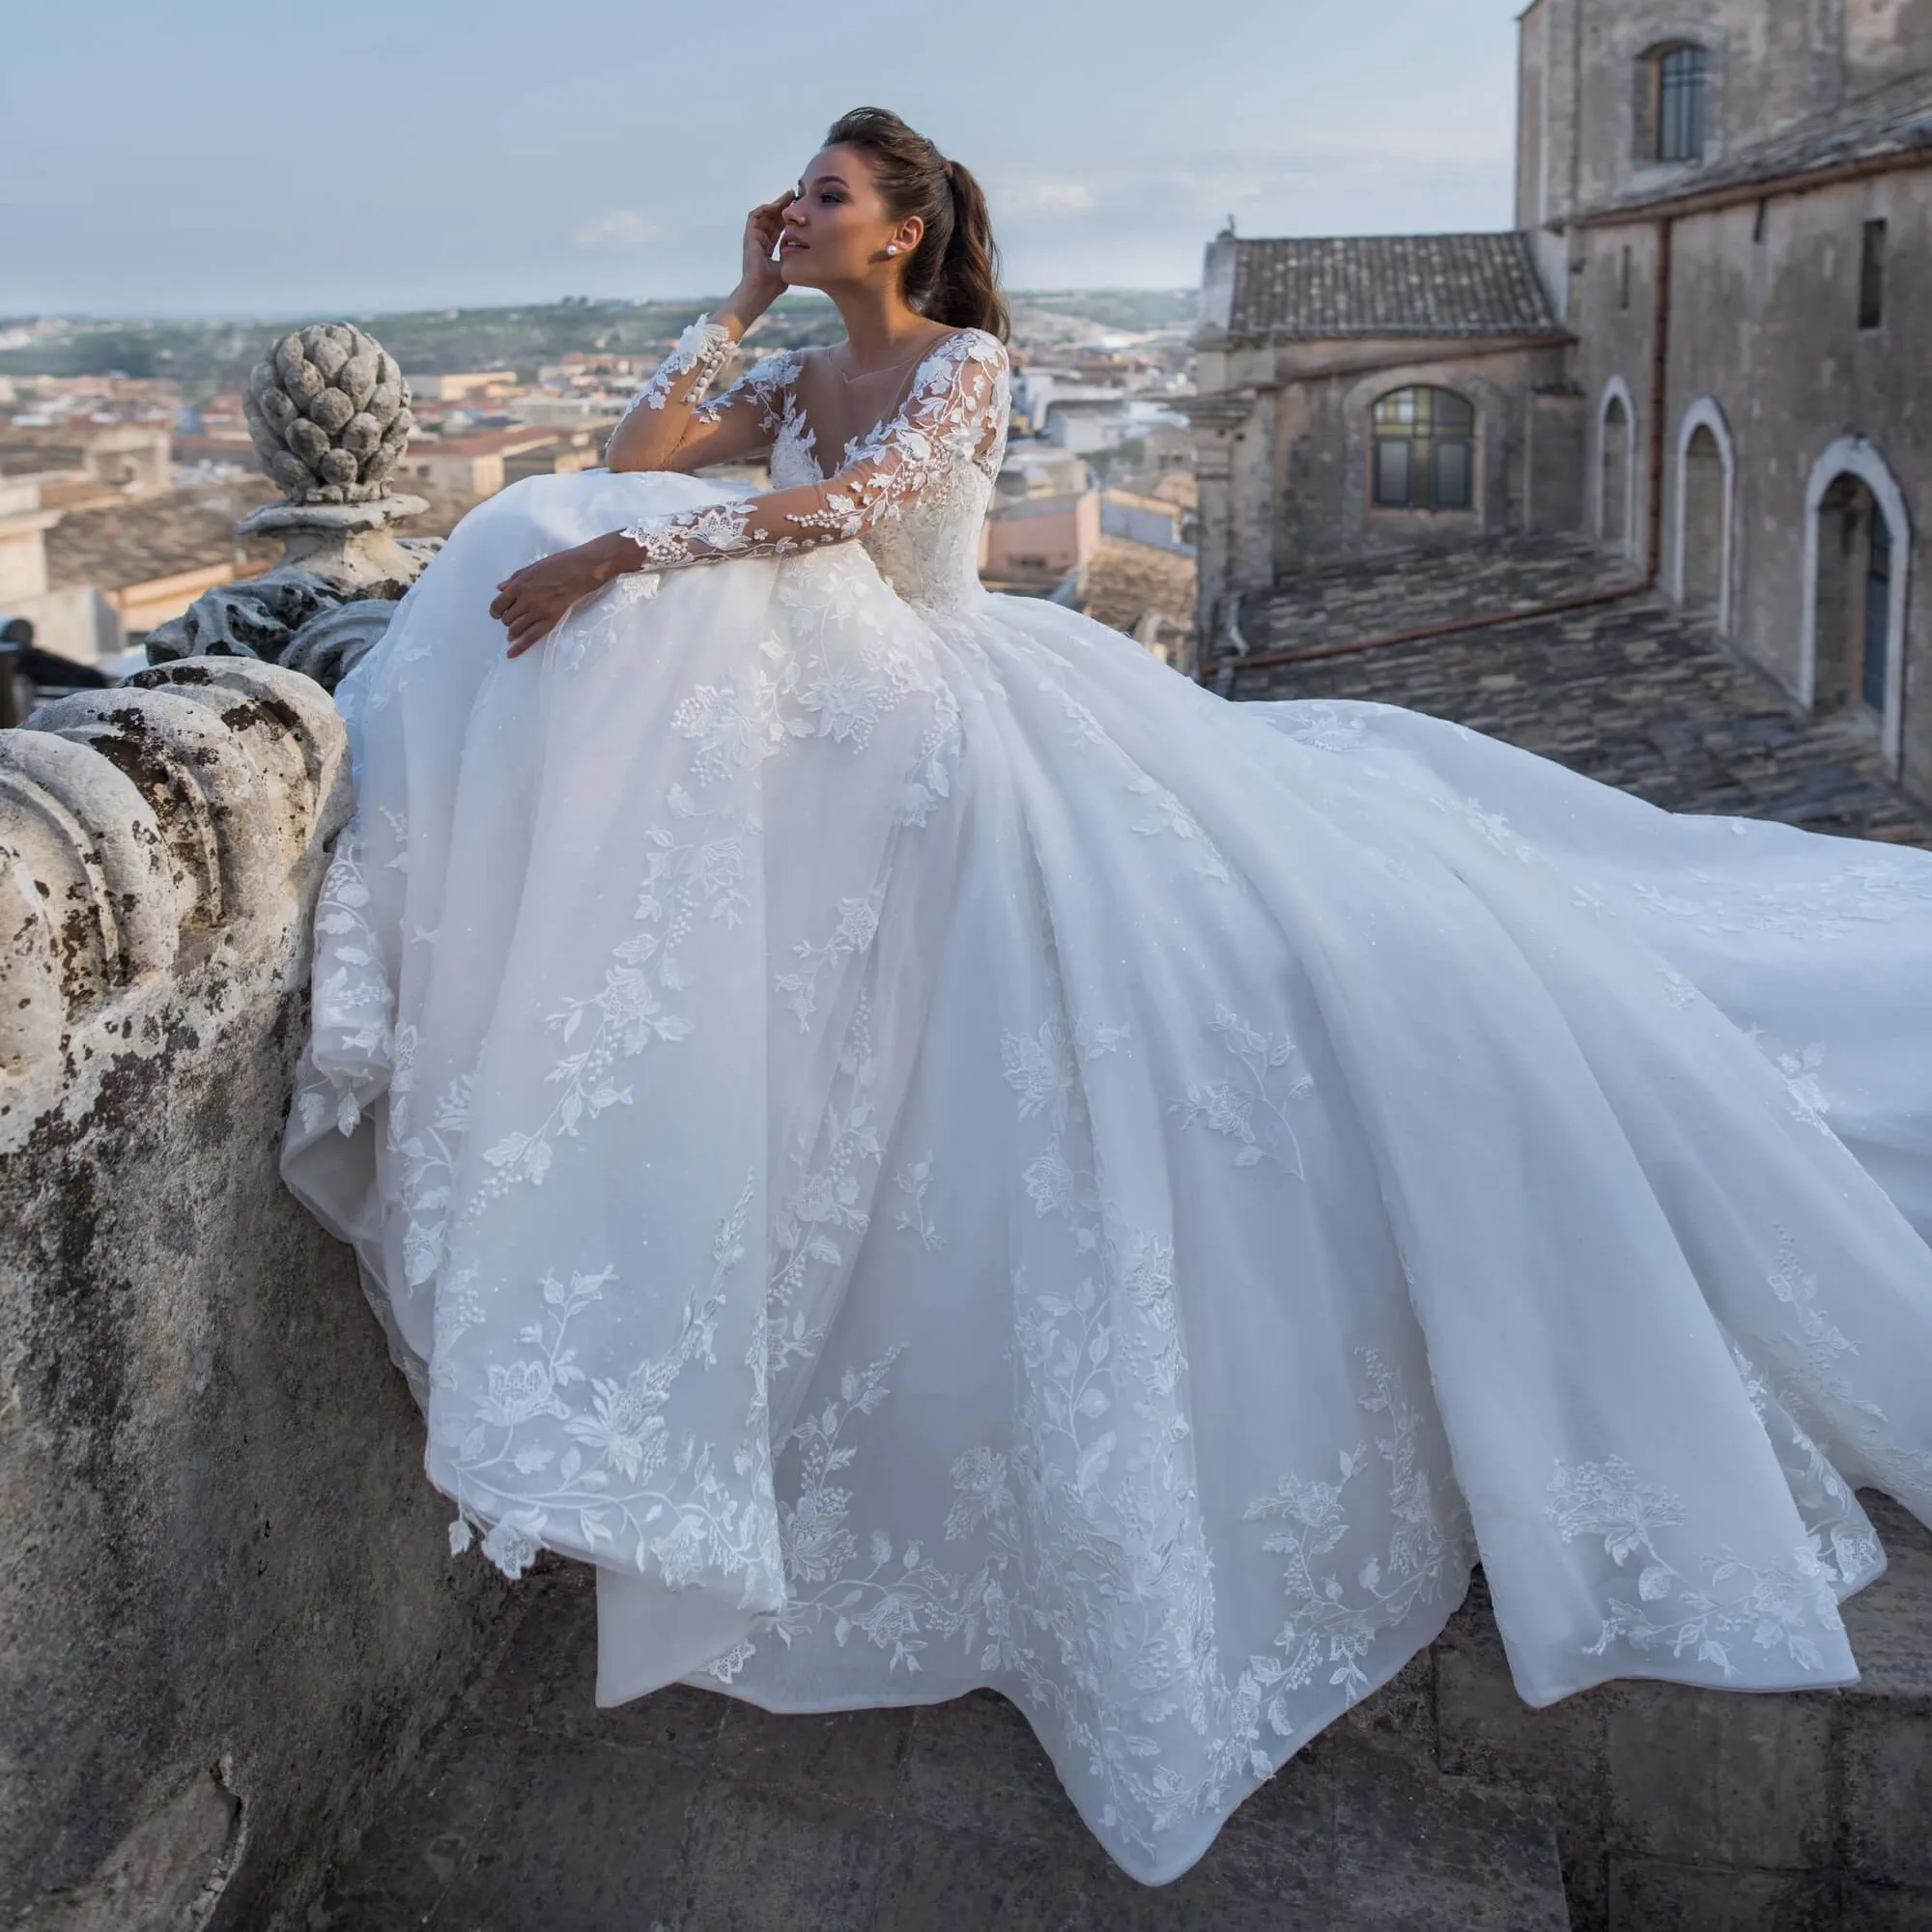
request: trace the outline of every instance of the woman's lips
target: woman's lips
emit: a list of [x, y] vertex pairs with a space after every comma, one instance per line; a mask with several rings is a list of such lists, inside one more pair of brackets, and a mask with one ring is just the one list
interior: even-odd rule
[[792, 238], [785, 238], [781, 244], [781, 252], [794, 252], [808, 250], [809, 244]]

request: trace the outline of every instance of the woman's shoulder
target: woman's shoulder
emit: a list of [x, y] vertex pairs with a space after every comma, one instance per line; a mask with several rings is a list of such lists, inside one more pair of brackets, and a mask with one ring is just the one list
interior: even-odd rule
[[997, 375], [1008, 367], [1008, 353], [1000, 337], [989, 330], [974, 326], [955, 328], [934, 344], [922, 362], [920, 388], [949, 379], [952, 371], [973, 363]]
[[992, 331], [977, 326], [969, 326], [957, 329], [940, 347], [952, 346], [955, 355], [977, 361], [1004, 364], [1009, 358], [1005, 342]]

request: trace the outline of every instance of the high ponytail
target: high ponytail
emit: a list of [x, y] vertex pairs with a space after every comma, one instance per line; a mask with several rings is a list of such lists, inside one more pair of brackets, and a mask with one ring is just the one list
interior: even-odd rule
[[889, 212], [896, 218], [919, 214], [925, 232], [903, 270], [903, 291], [908, 304], [923, 315], [955, 327], [979, 327], [1007, 342], [1010, 327], [1009, 311], [998, 285], [998, 258], [983, 191], [966, 167], [942, 156], [934, 145], [888, 110], [860, 107], [840, 117], [828, 131], [825, 145], [850, 147], [867, 155]]

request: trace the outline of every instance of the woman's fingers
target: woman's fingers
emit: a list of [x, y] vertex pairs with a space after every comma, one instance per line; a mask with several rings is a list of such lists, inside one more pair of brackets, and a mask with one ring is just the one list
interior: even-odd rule
[[508, 639], [507, 657], [517, 657], [539, 641], [553, 630], [560, 614], [527, 603], [519, 603], [505, 617]]

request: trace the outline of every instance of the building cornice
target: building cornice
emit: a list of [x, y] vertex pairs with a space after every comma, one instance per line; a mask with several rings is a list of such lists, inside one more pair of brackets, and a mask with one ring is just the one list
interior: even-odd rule
[[1897, 172], [1932, 167], [1932, 148], [1919, 148], [1697, 188], [1689, 188], [1571, 215], [1569, 225], [1582, 229], [1616, 227], [1667, 218], [1674, 219], [1774, 199], [1800, 195], [1839, 185]]

